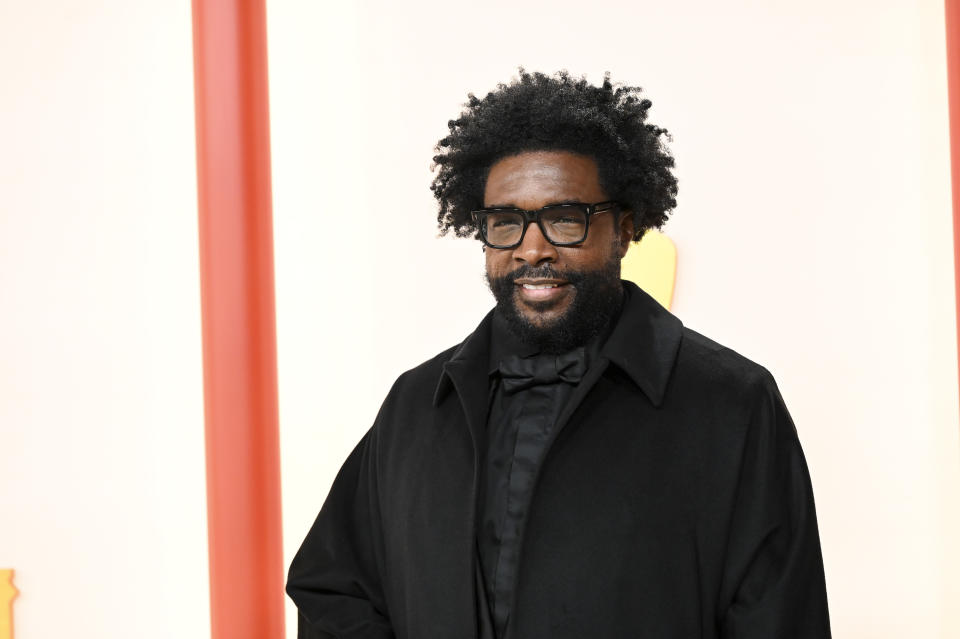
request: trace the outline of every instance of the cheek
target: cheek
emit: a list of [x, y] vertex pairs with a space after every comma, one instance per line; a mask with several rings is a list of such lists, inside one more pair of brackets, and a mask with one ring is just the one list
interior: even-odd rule
[[498, 276], [506, 274], [505, 266], [508, 261], [502, 254], [503, 252], [487, 247], [485, 253], [485, 268], [488, 276]]
[[562, 261], [562, 267], [578, 271], [594, 271], [600, 269], [610, 261], [613, 257], [615, 248], [611, 242], [603, 246], [595, 246], [577, 251], [569, 251]]

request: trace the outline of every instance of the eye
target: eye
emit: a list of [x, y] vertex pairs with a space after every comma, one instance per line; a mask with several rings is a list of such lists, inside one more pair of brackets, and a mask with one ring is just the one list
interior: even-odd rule
[[496, 228], [503, 229], [514, 228], [520, 226], [521, 222], [518, 217], [512, 214], [500, 214], [498, 215], [489, 215], [487, 225], [491, 228]]

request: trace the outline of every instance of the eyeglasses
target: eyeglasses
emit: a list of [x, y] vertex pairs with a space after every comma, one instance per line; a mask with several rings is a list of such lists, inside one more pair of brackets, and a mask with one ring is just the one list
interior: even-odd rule
[[618, 208], [618, 204], [612, 200], [593, 204], [575, 203], [550, 205], [534, 211], [508, 207], [480, 209], [472, 212], [472, 218], [478, 227], [481, 239], [488, 247], [500, 249], [511, 249], [521, 245], [529, 223], [535, 221], [548, 242], [556, 246], [568, 246], [582, 243], [587, 237], [590, 218], [595, 215]]

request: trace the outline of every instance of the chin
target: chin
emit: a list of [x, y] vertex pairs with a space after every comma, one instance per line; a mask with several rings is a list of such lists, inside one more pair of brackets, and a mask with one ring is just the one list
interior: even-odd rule
[[551, 302], [547, 303], [527, 304], [514, 307], [518, 315], [531, 325], [540, 328], [548, 328], [562, 323], [569, 309], [569, 305], [563, 305], [556, 303]]
[[544, 311], [532, 311], [528, 309], [523, 310], [519, 314], [522, 318], [532, 326], [542, 329], [546, 329], [557, 326], [562, 324], [566, 316], [565, 310], [552, 308]]

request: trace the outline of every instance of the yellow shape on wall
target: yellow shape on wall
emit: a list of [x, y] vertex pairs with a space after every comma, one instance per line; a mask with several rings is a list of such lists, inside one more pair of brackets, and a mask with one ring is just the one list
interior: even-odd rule
[[0, 569], [0, 639], [13, 639], [13, 601], [19, 591], [13, 586], [13, 579], [14, 571], [11, 569]]
[[621, 264], [621, 277], [636, 284], [669, 310], [671, 305], [675, 282], [677, 259], [677, 249], [673, 242], [665, 235], [651, 228], [645, 234], [639, 243], [632, 244]]

